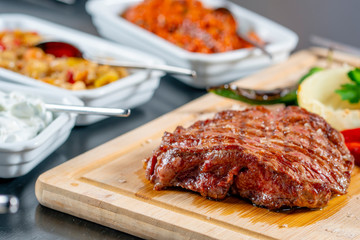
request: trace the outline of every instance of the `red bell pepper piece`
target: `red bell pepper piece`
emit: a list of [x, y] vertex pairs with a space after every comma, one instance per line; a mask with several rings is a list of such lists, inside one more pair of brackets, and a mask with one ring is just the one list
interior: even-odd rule
[[346, 145], [355, 159], [355, 164], [360, 166], [360, 142], [349, 142], [351, 143], [346, 143]]
[[354, 129], [349, 129], [341, 131], [341, 132], [343, 135], [345, 139], [345, 142], [360, 142], [360, 128], [356, 128]]
[[347, 146], [353, 156], [354, 156], [355, 160], [355, 164], [359, 165], [360, 167], [360, 128], [356, 128], [354, 129], [349, 129], [341, 131], [344, 137], [346, 146]]
[[74, 76], [73, 72], [69, 70], [68, 72], [67, 70], [67, 77], [66, 75], [67, 81], [68, 82], [72, 84], [74, 84], [75, 83]]
[[6, 49], [6, 47], [0, 40], [0, 51], [2, 51]]
[[21, 46], [22, 43], [20, 39], [14, 39], [13, 42], [14, 45], [17, 46]]

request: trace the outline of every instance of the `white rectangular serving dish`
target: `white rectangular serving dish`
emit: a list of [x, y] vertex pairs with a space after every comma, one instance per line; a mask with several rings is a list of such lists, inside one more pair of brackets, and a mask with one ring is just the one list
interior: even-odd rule
[[262, 53], [260, 49], [253, 48], [249, 49], [241, 49], [224, 53], [208, 54], [195, 53], [187, 51], [128, 21], [120, 17], [121, 13], [130, 6], [137, 4], [142, 0], [89, 0], [86, 5], [87, 12], [92, 16], [92, 20], [101, 35], [116, 42], [143, 50], [165, 59], [168, 64], [172, 65], [196, 70], [198, 75], [198, 79], [193, 79], [189, 77], [176, 76], [181, 80], [187, 84], [196, 87], [202, 88], [221, 84], [232, 81], [275, 63], [285, 60], [297, 44], [298, 38], [296, 34], [288, 29], [270, 20], [230, 2], [221, 0], [202, 0], [205, 6], [213, 8], [221, 7], [225, 7], [231, 11], [239, 24], [239, 31], [243, 33], [253, 30], [263, 39], [268, 43], [265, 49], [273, 55], [272, 60], [267, 56]]
[[[20, 176], [27, 173], [65, 142], [75, 124], [76, 116], [75, 114], [63, 113], [54, 114], [54, 120], [42, 131], [35, 137], [29, 140], [12, 143], [0, 143], [0, 178], [11, 178]], [[22, 85], [3, 82], [0, 83], [0, 91], [5, 92], [9, 92], [16, 91], [28, 96], [40, 97], [45, 103], [61, 104], [68, 105], [76, 105], [81, 106], [83, 105], [82, 101], [75, 97], [68, 95], [60, 94], [56, 94], [44, 89], [35, 89], [31, 87]]]
[[[159, 84], [160, 77], [164, 75], [162, 72], [145, 70], [131, 70], [129, 76], [99, 88], [87, 90], [73, 91], [60, 88], [22, 75], [2, 68], [0, 68], [0, 77], [4, 80], [32, 86], [38, 88], [48, 89], [54, 93], [65, 93], [77, 97], [83, 101], [85, 106], [98, 107], [133, 108], [147, 102], [153, 95]], [[134, 49], [116, 44], [98, 37], [37, 18], [21, 14], [0, 14], [0, 30], [11, 29], [18, 29], [26, 31], [35, 31], [44, 36], [53, 38], [72, 43], [84, 51], [88, 51], [99, 56], [112, 57], [119, 60], [140, 62], [149, 64], [154, 63], [162, 64], [165, 62], [158, 58]], [[76, 125], [88, 125], [103, 119], [106, 116], [86, 115], [79, 115], [76, 121]]]

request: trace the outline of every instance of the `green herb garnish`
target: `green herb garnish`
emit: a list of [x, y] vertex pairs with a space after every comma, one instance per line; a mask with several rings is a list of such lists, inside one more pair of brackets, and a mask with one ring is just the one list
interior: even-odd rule
[[346, 100], [350, 103], [358, 103], [360, 100], [360, 70], [359, 68], [355, 68], [355, 69], [351, 71], [347, 74], [350, 79], [353, 82], [351, 83], [342, 84], [340, 89], [334, 91], [340, 95], [342, 100]]

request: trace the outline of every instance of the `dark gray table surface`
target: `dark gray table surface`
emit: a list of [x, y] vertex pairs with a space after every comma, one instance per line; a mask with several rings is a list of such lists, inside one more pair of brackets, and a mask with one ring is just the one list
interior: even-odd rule
[[[206, 91], [189, 87], [169, 76], [165, 76], [151, 101], [132, 110], [130, 118], [110, 118], [89, 126], [74, 128], [68, 140], [58, 149], [33, 170], [24, 176], [13, 179], [0, 179], [0, 194], [14, 194], [20, 198], [20, 207], [18, 212], [14, 214], [0, 214], [0, 239], [139, 239], [127, 234], [41, 206], [35, 198], [34, 189], [35, 182], [40, 174], [76, 156], [154, 119], [206, 93]], [[360, 18], [358, 12], [360, 8], [360, 0], [304, 0], [300, 1], [292, 0], [232, 0], [242, 6], [267, 17], [295, 31], [299, 36], [299, 43], [296, 50], [310, 47], [309, 36], [315, 34], [360, 48], [360, 33], [358, 25]], [[68, 5], [51, 0], [0, 0], [0, 13], [19, 13], [28, 14], [71, 27], [91, 34], [98, 35], [96, 30], [84, 8], [86, 1], [77, 0], [74, 5]]]

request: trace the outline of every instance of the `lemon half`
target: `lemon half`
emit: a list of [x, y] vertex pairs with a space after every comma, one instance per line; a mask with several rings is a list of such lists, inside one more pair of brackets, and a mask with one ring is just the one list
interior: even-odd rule
[[353, 69], [347, 68], [338, 68], [334, 69], [324, 70], [313, 75], [304, 80], [300, 85], [298, 91], [298, 102], [299, 106], [304, 108], [323, 117], [331, 126], [340, 131], [347, 129], [357, 128], [360, 127], [360, 103], [355, 104], [351, 104], [347, 101], [342, 100], [339, 94], [335, 93], [335, 90], [340, 89], [342, 84], [349, 83], [351, 82], [347, 75], [348, 72]]

